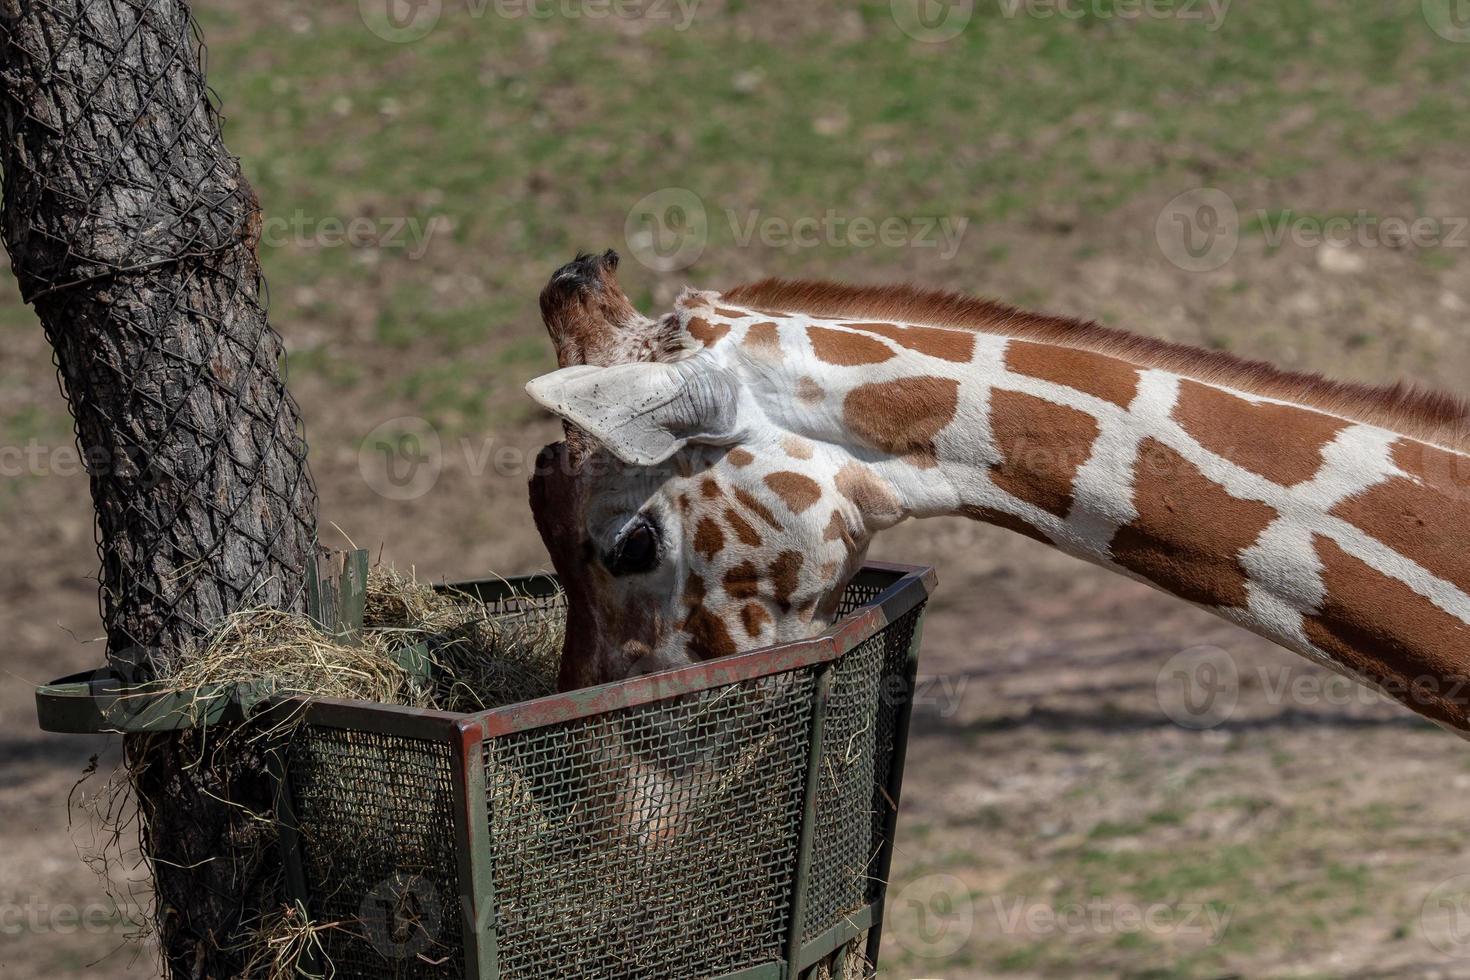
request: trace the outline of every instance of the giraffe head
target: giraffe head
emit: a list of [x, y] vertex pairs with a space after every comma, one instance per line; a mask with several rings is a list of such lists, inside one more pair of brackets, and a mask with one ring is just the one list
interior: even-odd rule
[[566, 440], [543, 449], [531, 487], [532, 513], [570, 600], [560, 685], [565, 690], [706, 660], [815, 634], [831, 620], [846, 582], [861, 563], [869, 534], [836, 450], [796, 435], [771, 409], [772, 386], [784, 384], [775, 369], [783, 358], [776, 332], [747, 327], [733, 344], [729, 324], [747, 314], [718, 307], [716, 295], [686, 291], [675, 312], [654, 321], [638, 313], [616, 284], [617, 255], [580, 256], [555, 274], [541, 295], [542, 310], [561, 368], [528, 384], [531, 397], [564, 420]]

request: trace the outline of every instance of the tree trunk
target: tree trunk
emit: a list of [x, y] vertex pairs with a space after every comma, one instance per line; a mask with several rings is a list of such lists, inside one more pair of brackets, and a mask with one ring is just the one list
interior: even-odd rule
[[[304, 576], [314, 548], [315, 502], [297, 410], [283, 385], [281, 342], [266, 321], [255, 242], [261, 222], [254, 194], [224, 146], [205, 82], [189, 7], [179, 0], [0, 0], [0, 160], [4, 181], [3, 237], [24, 297], [33, 305], [51, 343], [89, 473], [98, 526], [102, 608], [110, 662], [128, 676], [144, 678], [168, 669], [219, 618], [248, 605], [302, 609]], [[221, 798], [264, 813], [270, 806], [270, 787], [256, 757], [217, 765], [188, 735], [129, 741], [145, 847], [154, 868], [159, 936], [173, 976], [225, 978], [241, 974], [240, 926], [277, 900], [269, 827]]]

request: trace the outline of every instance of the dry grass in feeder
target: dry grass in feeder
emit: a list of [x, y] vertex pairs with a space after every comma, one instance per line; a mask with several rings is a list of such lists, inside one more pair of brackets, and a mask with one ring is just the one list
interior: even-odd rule
[[564, 618], [559, 612], [537, 611], [503, 614], [464, 594], [438, 591], [388, 566], [379, 565], [369, 573], [364, 620], [367, 634], [398, 648], [424, 643], [435, 669], [430, 703], [441, 710], [471, 712], [512, 704], [554, 693], [564, 633]]
[[[305, 616], [274, 610], [248, 610], [227, 617], [194, 655], [184, 659], [166, 682], [171, 689], [189, 690], [241, 683], [259, 684], [275, 694], [358, 700], [465, 712], [489, 709], [545, 695], [554, 691], [564, 629], [560, 615], [530, 612], [502, 616], [469, 595], [442, 592], [388, 566], [372, 568], [366, 590], [364, 629], [352, 637], [334, 637], [322, 631]], [[422, 643], [432, 668], [427, 677], [416, 674], [399, 653]]]
[[327, 635], [303, 615], [274, 610], [248, 610], [228, 616], [197, 654], [183, 659], [176, 671], [166, 679], [169, 686], [182, 691], [234, 683], [262, 683], [275, 693], [427, 706], [430, 700], [426, 689], [395, 659], [387, 636], [365, 632], [360, 642], [349, 642]]

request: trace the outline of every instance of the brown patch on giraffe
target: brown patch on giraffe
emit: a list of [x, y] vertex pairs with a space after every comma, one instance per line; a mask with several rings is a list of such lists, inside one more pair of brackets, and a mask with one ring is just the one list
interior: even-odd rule
[[1356, 673], [1368, 678], [1417, 712], [1462, 730], [1470, 729], [1470, 681], [1465, 672], [1464, 651], [1470, 643], [1470, 626], [1443, 610], [1400, 581], [1380, 573], [1327, 538], [1314, 535], [1315, 550], [1322, 565], [1326, 597], [1319, 613], [1304, 618], [1304, 630], [1311, 643]]
[[760, 574], [756, 567], [749, 561], [745, 561], [731, 568], [724, 577], [723, 582], [724, 588], [727, 594], [736, 599], [747, 599], [755, 597], [759, 593]]
[[720, 316], [732, 319], [739, 319], [749, 315], [747, 311], [720, 307], [715, 307], [714, 312]]
[[822, 491], [820, 485], [810, 478], [801, 474], [789, 471], [780, 471], [767, 475], [764, 479], [765, 484], [780, 498], [793, 513], [800, 514], [820, 500]]
[[1402, 438], [1395, 442], [1391, 449], [1393, 460], [1402, 470], [1415, 476], [1447, 497], [1453, 499], [1470, 500], [1470, 455], [1445, 450], [1433, 445], [1409, 438]]
[[682, 513], [688, 513], [691, 503], [688, 495], [684, 493], [680, 493], [677, 498], [677, 503], [679, 508]]
[[930, 459], [936, 456], [935, 438], [952, 421], [957, 411], [959, 383], [955, 380], [931, 376], [918, 376], [895, 381], [864, 384], [855, 388], [844, 398], [844, 419], [850, 431], [870, 445], [894, 456]]
[[851, 550], [854, 544], [853, 536], [842, 513], [834, 509], [823, 533], [823, 539], [827, 541], [842, 541], [847, 550]]
[[843, 562], [834, 560], [823, 563], [819, 570], [820, 575], [823, 581], [832, 581], [836, 579], [838, 574], [844, 566]]
[[738, 651], [724, 621], [701, 604], [691, 612], [684, 623], [683, 631], [690, 636], [686, 648], [696, 660], [707, 660], [732, 655]]
[[762, 503], [748, 492], [738, 487], [735, 491], [735, 498], [739, 503], [774, 529], [780, 531], [783, 527], [772, 512]]
[[1142, 441], [1135, 467], [1135, 506], [1139, 517], [1118, 530], [1111, 544], [1112, 560], [1178, 597], [1207, 606], [1239, 607], [1246, 605], [1248, 576], [1240, 560], [1240, 552], [1254, 543], [1278, 512], [1264, 503], [1236, 498], [1206, 476], [1180, 454], [1150, 437]]
[[684, 600], [691, 605], [698, 605], [706, 596], [706, 588], [702, 577], [696, 574], [691, 574], [686, 581], [683, 593]]
[[747, 329], [743, 341], [743, 345], [766, 360], [780, 360], [784, 355], [780, 342], [777, 324], [769, 320], [753, 324]]
[[730, 528], [742, 544], [749, 547], [760, 547], [762, 543], [761, 537], [754, 527], [732, 508], [727, 508], [725, 512], [725, 519]]
[[960, 516], [1016, 532], [1048, 545], [1054, 545], [1052, 539], [1043, 531], [1021, 517], [994, 508], [968, 505], [962, 507], [959, 511]]
[[715, 479], [707, 477], [701, 481], [700, 490], [702, 496], [707, 499], [718, 499], [723, 496], [723, 492]]
[[772, 617], [762, 606], [756, 603], [746, 603], [741, 610], [741, 619], [747, 635], [752, 638], [759, 637], [764, 627], [772, 622]]
[[1048, 345], [1016, 340], [1007, 344], [1004, 357], [1006, 368], [1015, 373], [1065, 386], [1097, 397], [1125, 408], [1129, 407], [1137, 392], [1139, 374], [1136, 368], [1121, 360], [1091, 351], [1055, 345]]
[[742, 448], [737, 447], [728, 451], [725, 458], [733, 465], [737, 467], [744, 467], [749, 465], [754, 462], [755, 458], [753, 454]]
[[892, 349], [886, 345], [862, 333], [841, 331], [820, 327], [810, 327], [807, 332], [815, 356], [823, 362], [839, 366], [856, 366], [882, 363], [896, 356]]
[[861, 515], [871, 523], [893, 523], [903, 515], [901, 503], [885, 481], [865, 465], [851, 461], [836, 474], [835, 483], [838, 492], [852, 501]]
[[709, 518], [705, 517], [699, 520], [693, 540], [693, 546], [706, 560], [710, 560], [724, 548], [724, 535], [717, 523]]
[[690, 335], [707, 347], [712, 346], [727, 335], [731, 329], [729, 324], [723, 323], [712, 323], [701, 317], [692, 317], [688, 322], [687, 329]]
[[1173, 417], [1202, 447], [1281, 486], [1291, 486], [1313, 478], [1324, 463], [1322, 451], [1349, 423], [1344, 420], [1306, 409], [1270, 403], [1254, 403], [1218, 388], [1186, 379], [1181, 381]]
[[1002, 491], [1060, 517], [1066, 518], [1073, 502], [1072, 489], [1077, 472], [1089, 457], [1100, 430], [1097, 421], [1087, 413], [1023, 393], [995, 390], [991, 399], [990, 420], [994, 441], [1002, 456], [1001, 461], [990, 468], [991, 479]]
[[810, 377], [802, 377], [796, 384], [796, 395], [799, 400], [808, 404], [819, 403], [825, 399], [825, 390]]
[[803, 554], [796, 551], [784, 551], [776, 556], [771, 567], [771, 578], [773, 586], [773, 596], [782, 613], [789, 612], [791, 607], [790, 599], [799, 585], [800, 573], [804, 560]]
[[815, 451], [813, 444], [808, 441], [795, 436], [787, 436], [782, 439], [782, 446], [785, 452], [793, 458], [801, 460], [809, 460], [813, 458]]
[[975, 336], [972, 331], [943, 329], [918, 326], [899, 326], [892, 323], [858, 322], [843, 324], [850, 328], [880, 335], [919, 353], [957, 363], [969, 363], [974, 354]]
[[1391, 448], [1395, 465], [1413, 477], [1393, 477], [1335, 505], [1329, 513], [1348, 522], [1443, 579], [1470, 591], [1470, 522], [1466, 521], [1467, 497], [1470, 487], [1464, 480], [1470, 476], [1470, 458], [1451, 453], [1412, 440], [1400, 439]]

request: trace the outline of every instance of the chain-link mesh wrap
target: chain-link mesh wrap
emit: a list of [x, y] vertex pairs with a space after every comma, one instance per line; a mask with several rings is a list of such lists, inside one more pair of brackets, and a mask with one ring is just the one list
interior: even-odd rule
[[315, 505], [297, 413], [281, 375], [282, 345], [264, 316], [255, 246], [260, 210], [235, 158], [225, 148], [205, 83], [187, 6], [170, 2], [58, 0], [26, 4], [4, 15], [4, 239], [25, 299], [34, 305], [50, 340], [93, 485], [102, 562], [102, 611], [114, 657], [129, 649], [166, 660], [218, 617], [246, 605], [296, 606], [315, 528]]
[[[111, 662], [128, 678], [142, 678], [177, 659], [208, 626], [244, 605], [301, 608], [303, 578], [314, 544], [315, 504], [296, 407], [287, 395], [281, 372], [282, 344], [266, 321], [255, 241], [261, 221], [254, 195], [222, 141], [189, 8], [178, 0], [0, 0], [0, 160], [4, 181], [3, 237], [25, 300], [34, 306], [50, 342], [91, 481], [101, 562], [101, 604]], [[216, 799], [268, 804], [254, 755], [234, 759], [225, 770], [201, 761], [184, 736], [130, 744], [145, 838], [157, 879], [162, 940], [176, 976], [235, 975], [233, 961], [216, 953], [236, 939], [237, 926], [262, 908], [264, 873], [253, 856], [268, 851], [259, 822]]]

